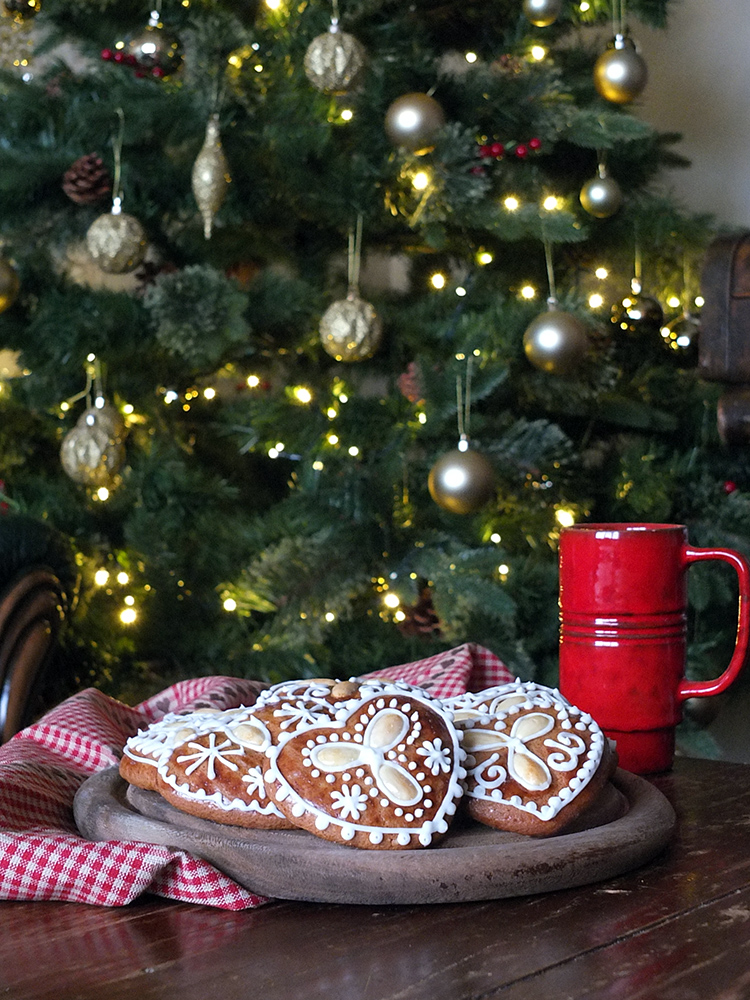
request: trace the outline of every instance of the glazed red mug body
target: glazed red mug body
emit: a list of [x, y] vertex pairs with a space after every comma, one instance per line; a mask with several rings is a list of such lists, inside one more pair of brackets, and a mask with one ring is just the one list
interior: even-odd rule
[[[675, 727], [682, 718], [682, 703], [689, 698], [714, 695], [726, 690], [736, 678], [745, 661], [750, 633], [750, 565], [742, 554], [725, 548], [696, 548], [689, 545], [685, 525], [649, 523], [606, 523], [577, 525], [561, 530], [559, 554], [560, 645], [560, 691], [566, 698], [593, 717], [609, 737], [616, 741], [621, 767], [642, 775], [667, 770], [672, 765], [675, 745]], [[738, 574], [739, 592], [736, 644], [730, 663], [718, 678], [704, 682], [685, 679], [687, 648], [687, 570], [694, 562], [717, 559], [730, 564]]]

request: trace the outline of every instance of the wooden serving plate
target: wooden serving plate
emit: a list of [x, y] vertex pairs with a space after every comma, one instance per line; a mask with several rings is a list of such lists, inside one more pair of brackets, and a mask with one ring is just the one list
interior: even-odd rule
[[304, 901], [379, 905], [463, 902], [528, 895], [589, 884], [622, 874], [646, 863], [668, 844], [674, 828], [676, 815], [668, 801], [651, 783], [619, 769], [598, 803], [566, 833], [542, 839], [497, 831], [473, 822], [458, 823], [436, 846], [422, 850], [360, 850], [325, 841], [301, 830], [262, 831], [231, 827], [181, 813], [155, 793], [128, 786], [114, 766], [92, 776], [79, 788], [74, 801], [74, 816], [81, 835], [92, 840], [133, 840], [180, 849], [202, 857], [250, 891], [270, 897]]

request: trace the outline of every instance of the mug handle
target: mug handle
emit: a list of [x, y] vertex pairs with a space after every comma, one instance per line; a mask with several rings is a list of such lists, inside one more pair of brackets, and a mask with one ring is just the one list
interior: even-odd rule
[[750, 637], [750, 564], [744, 556], [731, 550], [703, 548], [685, 548], [683, 556], [686, 567], [693, 562], [716, 559], [722, 560], [732, 565], [738, 575], [739, 589], [739, 601], [737, 630], [734, 653], [725, 671], [716, 679], [705, 681], [681, 680], [676, 696], [680, 702], [692, 697], [708, 696], [720, 693], [727, 689], [737, 677], [745, 661]]

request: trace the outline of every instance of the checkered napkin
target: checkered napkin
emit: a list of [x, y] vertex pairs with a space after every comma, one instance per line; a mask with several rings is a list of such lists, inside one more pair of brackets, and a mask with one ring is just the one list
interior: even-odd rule
[[[126, 739], [168, 712], [215, 708], [222, 709], [252, 704], [265, 684], [220, 676], [183, 681], [131, 708], [91, 688], [72, 696], [0, 748], [0, 900], [65, 900], [112, 906], [127, 904], [145, 891], [169, 898], [234, 910], [256, 907], [268, 900], [243, 888], [208, 863], [184, 851], [133, 841], [92, 842], [82, 838], [76, 829], [72, 809], [74, 794], [90, 774], [118, 764]], [[403, 680], [429, 690], [435, 697], [449, 697], [513, 680], [511, 673], [493, 653], [474, 644], [467, 644], [427, 659], [388, 668], [367, 676]]]

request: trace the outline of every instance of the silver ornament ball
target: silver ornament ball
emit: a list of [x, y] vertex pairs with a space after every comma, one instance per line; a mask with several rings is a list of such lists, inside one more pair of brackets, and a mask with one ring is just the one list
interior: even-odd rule
[[611, 103], [625, 104], [634, 100], [643, 92], [648, 80], [648, 70], [645, 62], [636, 49], [635, 45], [629, 37], [618, 34], [607, 50], [598, 57], [594, 69], [594, 83], [599, 94]]
[[373, 306], [354, 293], [350, 293], [345, 299], [333, 302], [326, 310], [321, 318], [319, 331], [321, 343], [326, 352], [338, 361], [351, 362], [365, 360], [373, 355], [379, 346], [382, 335], [382, 323]]
[[145, 256], [147, 245], [146, 235], [139, 221], [133, 216], [113, 209], [113, 211], [99, 216], [88, 229], [86, 243], [90, 256], [103, 272], [113, 274], [124, 274], [135, 270], [142, 262]]
[[495, 475], [491, 464], [485, 456], [478, 452], [468, 448], [464, 450], [457, 448], [445, 454], [433, 465], [428, 478], [428, 487], [431, 497], [440, 507], [452, 513], [464, 515], [476, 513], [489, 502], [495, 491]]
[[545, 27], [554, 23], [560, 15], [562, 7], [562, 0], [524, 0], [523, 7], [523, 11], [528, 20], [536, 27]]
[[623, 197], [622, 192], [617, 182], [601, 170], [597, 176], [584, 184], [580, 193], [580, 202], [586, 212], [599, 219], [607, 218], [615, 214], [622, 205]]
[[529, 361], [537, 368], [547, 373], [564, 376], [573, 374], [586, 357], [589, 347], [589, 339], [584, 325], [577, 317], [556, 307], [551, 307], [548, 311], [537, 316], [528, 326], [523, 337], [524, 351]]
[[306, 51], [303, 65], [308, 80], [315, 88], [324, 93], [335, 94], [345, 94], [354, 88], [360, 80], [366, 61], [365, 49], [355, 37], [338, 29], [333, 23], [329, 30], [313, 39]]
[[393, 144], [417, 155], [421, 155], [430, 151], [434, 146], [436, 135], [445, 122], [444, 112], [439, 103], [430, 95], [422, 93], [408, 93], [393, 101], [386, 112], [385, 125], [386, 134]]

